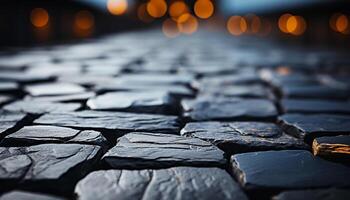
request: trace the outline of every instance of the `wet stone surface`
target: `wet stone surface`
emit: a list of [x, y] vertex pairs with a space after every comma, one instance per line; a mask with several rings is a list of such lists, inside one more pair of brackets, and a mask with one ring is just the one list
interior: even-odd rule
[[139, 133], [130, 133], [118, 139], [117, 145], [112, 148], [104, 155], [102, 160], [109, 168], [122, 169], [133, 169], [162, 168], [174, 166], [200, 166], [204, 167], [217, 166], [223, 166], [226, 164], [226, 160], [223, 155], [224, 153], [216, 147], [207, 142], [194, 138], [188, 138], [180, 136], [157, 133], [149, 133], [141, 132]]
[[232, 169], [236, 177], [244, 188], [248, 190], [264, 190], [299, 189], [324, 188], [327, 187], [350, 187], [350, 183], [347, 177], [350, 177], [350, 167], [340, 164], [324, 160], [318, 157], [314, 157], [310, 152], [302, 150], [288, 150], [284, 151], [273, 151], [257, 152], [238, 154], [231, 157]]
[[350, 116], [340, 115], [321, 114], [313, 115], [291, 114], [287, 114], [280, 117], [280, 123], [284, 130], [288, 133], [297, 137], [302, 138], [312, 138], [321, 136], [326, 135], [335, 135], [348, 134], [350, 130]]
[[312, 146], [314, 155], [319, 156], [324, 156], [329, 158], [342, 159], [346, 159], [350, 160], [350, 136], [348, 135], [341, 135], [337, 136], [333, 136], [331, 137], [329, 136], [319, 137], [315, 139], [314, 138], [313, 144]]
[[100, 132], [94, 131], [82, 131], [69, 128], [52, 126], [43, 126], [37, 125], [39, 126], [26, 126], [22, 128], [16, 132], [6, 136], [1, 142], [0, 144], [6, 146], [26, 146], [38, 144], [53, 143], [70, 143], [98, 145], [104, 147], [108, 145], [106, 140]]
[[212, 143], [229, 154], [243, 152], [267, 150], [290, 149], [308, 149], [307, 145], [299, 139], [294, 138], [286, 134], [277, 126], [271, 123], [255, 122], [194, 122], [192, 123], [187, 123], [185, 127], [181, 131], [181, 135], [198, 138]]
[[[27, 147], [0, 147], [0, 180], [3, 190], [8, 188], [17, 187], [27, 190], [42, 191], [49, 191], [53, 193], [68, 194], [72, 184], [87, 173], [100, 156], [101, 152], [101, 147], [90, 145], [68, 144], [45, 144], [43, 145], [39, 145]], [[61, 185], [58, 189], [57, 185]]]
[[122, 200], [135, 199], [135, 200], [142, 199], [146, 200], [159, 199], [174, 199], [178, 200], [183, 199], [203, 199], [207, 200], [214, 199], [219, 199], [226, 200], [230, 199], [244, 200], [248, 199], [238, 185], [226, 171], [216, 168], [175, 167], [166, 169], [154, 170], [143, 170], [139, 171], [119, 170], [97, 171], [90, 174], [77, 184], [75, 191], [79, 199], [85, 200], [102, 199], [118, 199]]
[[229, 98], [222, 98], [206, 97], [193, 100], [183, 100], [182, 105], [184, 112], [184, 116], [194, 121], [222, 120], [262, 120], [269, 121], [274, 119], [278, 114], [277, 110], [275, 106], [272, 102], [268, 100], [258, 99], [251, 99]]
[[140, 114], [117, 112], [88, 111], [87, 111], [81, 111], [77, 112], [55, 113], [46, 114], [34, 121], [35, 124], [47, 125], [51, 125], [80, 128], [87, 129], [104, 129], [114, 131], [115, 134], [118, 134], [118, 131], [125, 132], [139, 131], [158, 132], [171, 133], [175, 133], [179, 131], [179, 127], [178, 118], [174, 116], [155, 115], [149, 114]]

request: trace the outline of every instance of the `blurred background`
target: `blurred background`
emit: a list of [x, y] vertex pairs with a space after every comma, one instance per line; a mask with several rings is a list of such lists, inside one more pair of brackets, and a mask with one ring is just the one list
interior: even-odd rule
[[158, 29], [163, 32], [164, 37], [173, 38], [181, 36], [195, 37], [195, 33], [201, 29], [212, 31], [221, 31], [234, 37], [260, 37], [287, 43], [298, 43], [306, 45], [346, 48], [350, 45], [350, 16], [349, 1], [335, 0], [2, 0], [0, 15], [0, 47], [44, 45], [86, 40], [108, 34], [129, 31], [136, 31], [142, 29]]

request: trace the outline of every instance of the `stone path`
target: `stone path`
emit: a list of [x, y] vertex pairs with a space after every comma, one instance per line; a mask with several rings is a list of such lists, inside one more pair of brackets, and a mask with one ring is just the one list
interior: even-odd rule
[[325, 51], [288, 48], [258, 40], [253, 42], [248, 38], [237, 39], [216, 33], [202, 32], [190, 37], [182, 37], [172, 40], [165, 40], [158, 32], [150, 31], [111, 36], [82, 43], [36, 48], [1, 54], [0, 79], [0, 200], [19, 199], [145, 199], [149, 200], [188, 199], [273, 199], [277, 200], [310, 199], [350, 199], [350, 68], [343, 67], [350, 64], [349, 55]]

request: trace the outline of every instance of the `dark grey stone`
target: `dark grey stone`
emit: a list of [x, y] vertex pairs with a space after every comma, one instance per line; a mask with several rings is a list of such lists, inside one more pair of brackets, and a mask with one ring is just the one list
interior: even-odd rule
[[350, 190], [342, 189], [338, 189], [333, 188], [329, 189], [325, 189], [305, 190], [298, 190], [286, 191], [281, 193], [273, 198], [273, 200], [298, 200], [302, 199], [309, 200], [346, 200], [350, 199]]
[[333, 87], [322, 85], [308, 85], [292, 86], [286, 85], [282, 87], [283, 92], [283, 96], [287, 97], [288, 98], [303, 98], [324, 99], [348, 99], [350, 96], [350, 91], [348, 88], [338, 87]]
[[307, 114], [309, 113], [314, 114], [319, 113], [340, 114], [350, 114], [350, 103], [348, 102], [339, 101], [319, 100], [296, 99], [284, 99], [281, 101], [281, 105], [283, 108], [284, 112], [289, 113], [303, 113]]
[[92, 92], [83, 92], [85, 93], [70, 94], [66, 95], [48, 96], [40, 96], [36, 97], [28, 96], [25, 97], [25, 100], [32, 101], [40, 101], [59, 102], [84, 102], [90, 98], [94, 97], [96, 93]]
[[17, 83], [13, 82], [0, 82], [0, 92], [3, 93], [13, 93], [18, 91], [19, 89], [19, 87]]
[[98, 146], [74, 144], [45, 144], [43, 145], [39, 145], [27, 147], [0, 147], [0, 182], [3, 189], [15, 187], [21, 189], [35, 191], [45, 191], [55, 193], [67, 194], [74, 188], [74, 183], [89, 172], [101, 156], [101, 148]]
[[64, 103], [54, 102], [38, 101], [24, 100], [21, 100], [5, 105], [3, 109], [9, 111], [16, 112], [20, 112], [32, 114], [41, 114], [55, 112], [64, 112], [75, 111], [81, 108], [81, 104], [79, 103]]
[[302, 150], [286, 150], [282, 151], [269, 151], [249, 153], [237, 154], [232, 156], [231, 160], [234, 174], [241, 184], [246, 190], [265, 190], [298, 189], [324, 188], [327, 187], [350, 187], [350, 183], [348, 179], [350, 175], [350, 167], [337, 163], [324, 160], [318, 157], [314, 157], [310, 152]]
[[225, 98], [205, 97], [192, 100], [183, 100], [182, 105], [184, 112], [184, 116], [196, 121], [221, 120], [272, 120], [276, 118], [278, 114], [277, 110], [275, 106], [271, 101], [263, 99], [251, 99], [229, 98]]
[[350, 116], [341, 115], [321, 114], [310, 115], [294, 114], [285, 114], [287, 115], [282, 115], [279, 119], [281, 125], [284, 130], [288, 133], [297, 137], [302, 138], [312, 138], [327, 135], [333, 135], [348, 134], [350, 131]]
[[309, 147], [304, 142], [299, 139], [294, 138], [284, 133], [279, 127], [272, 123], [254, 122], [195, 122], [191, 123], [187, 123], [185, 127], [181, 131], [181, 135], [198, 138], [212, 143], [229, 154], [244, 152], [264, 150], [293, 149], [305, 149]]
[[63, 200], [66, 198], [54, 196], [50, 195], [37, 193], [28, 192], [16, 190], [3, 194], [0, 198], [0, 200]]
[[104, 129], [114, 131], [128, 132], [139, 131], [170, 133], [177, 133], [179, 130], [179, 125], [178, 118], [174, 116], [155, 115], [147, 114], [138, 114], [118, 112], [85, 111], [78, 111], [80, 112], [57, 113], [53, 113], [47, 114], [41, 117], [34, 121], [35, 124], [50, 125], [55, 125], [60, 126], [81, 128], [88, 129]]
[[22, 113], [11, 112], [0, 110], [0, 138], [4, 136], [9, 133], [22, 123], [25, 119], [26, 115]]
[[81, 86], [75, 84], [65, 83], [46, 83], [44, 84], [38, 84], [27, 86], [25, 88], [26, 92], [27, 92], [32, 96], [45, 96], [60, 95], [64, 95], [80, 93], [85, 92], [85, 88], [84, 88]]
[[117, 145], [108, 151], [103, 157], [102, 161], [109, 167], [117, 169], [137, 169], [158, 168], [162, 168], [176, 166], [224, 166], [226, 162], [223, 152], [213, 145], [207, 142], [194, 138], [188, 138], [180, 136], [157, 133], [134, 132], [136, 133], [129, 133], [118, 139]]
[[231, 86], [211, 87], [207, 87], [203, 89], [204, 90], [200, 92], [204, 94], [204, 95], [208, 95], [218, 97], [233, 97], [254, 98], [266, 98], [273, 99], [274, 97], [272, 91], [265, 87], [261, 85], [254, 85], [242, 86], [237, 85], [239, 86]]
[[175, 167], [166, 169], [156, 170], [143, 170], [139, 171], [133, 170], [119, 170], [97, 171], [91, 173], [77, 184], [75, 192], [80, 200], [110, 199], [127, 200], [131, 199], [136, 200], [151, 200], [155, 199], [164, 200], [172, 199], [177, 200], [209, 200], [213, 199], [228, 200], [246, 200], [248, 199], [238, 185], [225, 170], [214, 168]]
[[1, 142], [1, 145], [8, 146], [19, 146], [23, 145], [27, 146], [35, 144], [56, 143], [78, 143], [85, 144], [98, 145], [103, 147], [107, 147], [107, 141], [100, 132], [94, 131], [85, 131], [77, 130], [69, 128], [52, 126], [44, 126], [39, 125], [35, 126], [26, 126], [22, 128], [16, 132], [6, 136]]
[[176, 105], [175, 99], [167, 92], [157, 91], [147, 91], [143, 92], [139, 91], [133, 92], [116, 92], [108, 93], [92, 98], [88, 100], [87, 104], [90, 109], [97, 110], [118, 111], [122, 111], [142, 113], [165, 114], [170, 114], [175, 113]]
[[338, 136], [329, 136], [319, 137], [314, 139], [312, 147], [313, 147], [313, 151], [314, 155], [321, 156], [325, 156], [332, 159], [341, 159], [346, 160], [346, 159], [350, 160], [349, 158], [350, 150], [350, 136], [348, 135], [340, 135]]

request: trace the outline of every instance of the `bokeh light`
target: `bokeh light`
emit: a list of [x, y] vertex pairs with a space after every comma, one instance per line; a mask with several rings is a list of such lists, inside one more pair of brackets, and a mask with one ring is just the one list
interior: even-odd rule
[[251, 19], [250, 28], [252, 33], [256, 34], [260, 31], [262, 23], [261, 24], [261, 19], [257, 16], [256, 15], [252, 15]]
[[189, 12], [189, 10], [185, 2], [181, 1], [176, 1], [170, 5], [169, 10], [169, 14], [173, 20], [177, 20], [181, 15]]
[[307, 25], [305, 20], [303, 17], [289, 14], [283, 14], [279, 19], [278, 24], [279, 28], [282, 32], [298, 36], [298, 35], [302, 35], [305, 31], [307, 27]]
[[45, 9], [41, 8], [36, 8], [31, 11], [30, 18], [32, 25], [37, 28], [42, 28], [48, 25], [49, 21], [49, 15], [47, 11]]
[[108, 0], [107, 3], [107, 8], [110, 13], [114, 15], [120, 15], [124, 14], [127, 10], [128, 8], [128, 4], [127, 0]]
[[247, 30], [247, 23], [245, 19], [243, 17], [239, 16], [231, 16], [227, 22], [226, 26], [228, 31], [233, 35], [238, 36], [246, 32]]
[[177, 37], [180, 33], [176, 22], [174, 20], [170, 19], [166, 19], [163, 23], [162, 26], [162, 30], [165, 36], [169, 38], [173, 38]]
[[212, 16], [214, 12], [214, 7], [213, 3], [209, 0], [198, 0], [195, 2], [194, 9], [195, 15], [200, 18], [205, 19], [206, 19]]
[[94, 17], [89, 11], [83, 10], [84, 11], [79, 11], [75, 16], [74, 22], [77, 27], [78, 28], [83, 30], [87, 30], [93, 28], [95, 22]]
[[178, 18], [177, 23], [179, 30], [182, 33], [190, 35], [191, 34], [197, 31], [198, 27], [198, 22], [196, 18], [192, 15], [188, 13], [185, 13]]
[[165, 15], [167, 11], [167, 2], [166, 4], [165, 0], [150, 0], [147, 4], [147, 11], [149, 15], [155, 18], [159, 18]]
[[148, 14], [147, 9], [147, 3], [143, 3], [139, 5], [137, 11], [137, 15], [139, 19], [140, 20], [146, 23], [148, 23], [152, 22], [154, 18]]
[[339, 13], [337, 13], [333, 15], [330, 20], [330, 25], [332, 29], [336, 32], [342, 33], [344, 34], [348, 34], [349, 32], [350, 27], [349, 24], [349, 19], [346, 15]]
[[291, 16], [292, 18], [292, 15], [288, 13], [285, 13], [287, 14], [283, 14], [282, 17], [281, 15], [278, 21], [278, 26], [281, 31], [285, 33], [288, 33], [287, 26], [287, 21]]

